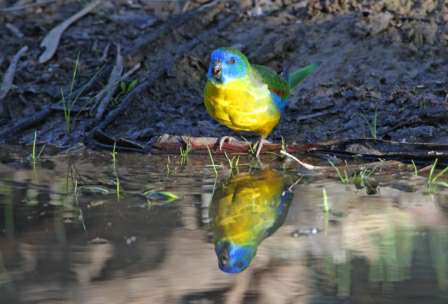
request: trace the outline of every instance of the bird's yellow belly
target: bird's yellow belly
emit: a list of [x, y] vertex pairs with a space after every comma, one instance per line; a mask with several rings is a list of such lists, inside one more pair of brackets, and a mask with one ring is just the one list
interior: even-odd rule
[[221, 85], [208, 82], [205, 87], [204, 102], [208, 112], [212, 117], [222, 124], [236, 131], [243, 131], [254, 132], [262, 136], [268, 136], [280, 120], [280, 113], [272, 102], [272, 98], [267, 86], [253, 87], [243, 82], [235, 81], [229, 84]]
[[230, 240], [239, 244], [246, 244], [261, 241], [260, 237], [265, 233], [268, 228], [272, 226], [276, 219], [277, 211], [280, 201], [275, 199], [280, 197], [283, 187], [283, 179], [277, 174], [271, 170], [267, 170], [262, 172], [257, 176], [245, 173], [232, 177], [231, 182], [227, 184], [225, 188], [213, 198], [218, 200], [211, 203], [216, 205], [216, 213], [212, 214], [214, 226], [216, 230], [218, 238], [222, 240]]

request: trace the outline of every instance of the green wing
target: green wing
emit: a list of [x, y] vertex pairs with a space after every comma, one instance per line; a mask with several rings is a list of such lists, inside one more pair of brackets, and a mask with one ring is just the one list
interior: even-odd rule
[[318, 66], [317, 64], [311, 64], [301, 69], [297, 70], [293, 72], [288, 75], [288, 82], [284, 79], [273, 70], [271, 68], [261, 65], [256, 65], [252, 65], [252, 66], [257, 74], [262, 78], [263, 82], [267, 84], [270, 90], [278, 95], [283, 98], [290, 96], [290, 91], [294, 89], [301, 81], [316, 70]]
[[283, 98], [289, 96], [290, 92], [289, 86], [286, 80], [285, 80], [274, 71], [270, 68], [262, 65], [257, 65], [253, 64], [252, 66], [257, 74], [260, 76], [264, 83], [266, 83], [271, 91], [275, 93], [279, 96]]

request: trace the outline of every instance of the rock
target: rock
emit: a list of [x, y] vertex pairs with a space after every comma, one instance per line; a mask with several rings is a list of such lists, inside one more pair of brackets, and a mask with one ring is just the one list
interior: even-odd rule
[[365, 31], [371, 35], [375, 35], [380, 33], [384, 31], [388, 28], [391, 23], [393, 19], [393, 15], [391, 13], [387, 12], [382, 12], [384, 13], [375, 14], [371, 14], [368, 16], [366, 21], [359, 24]]

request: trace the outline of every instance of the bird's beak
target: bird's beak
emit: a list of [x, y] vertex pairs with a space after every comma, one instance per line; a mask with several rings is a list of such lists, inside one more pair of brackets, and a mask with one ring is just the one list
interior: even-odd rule
[[229, 256], [228, 249], [226, 248], [224, 248], [221, 254], [219, 259], [219, 263], [220, 263], [222, 267], [226, 267], [229, 262]]
[[216, 80], [220, 80], [222, 75], [222, 63], [220, 61], [216, 61], [213, 66], [212, 70], [213, 74], [213, 76]]

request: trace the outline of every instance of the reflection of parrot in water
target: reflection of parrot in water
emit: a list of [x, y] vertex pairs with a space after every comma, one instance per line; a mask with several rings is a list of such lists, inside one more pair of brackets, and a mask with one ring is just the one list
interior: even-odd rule
[[210, 208], [210, 216], [212, 220], [215, 248], [219, 263], [219, 267], [223, 272], [234, 273], [240, 272], [247, 268], [256, 254], [257, 248], [262, 241], [276, 231], [283, 223], [293, 196], [285, 185], [282, 177], [270, 168], [254, 174], [244, 173], [231, 177], [229, 181], [223, 184], [218, 188], [213, 196]]
[[[245, 55], [233, 48], [220, 48], [212, 52], [209, 66], [204, 94], [204, 103], [209, 114], [220, 123], [236, 131], [244, 131], [257, 133], [261, 136], [257, 150], [258, 157], [264, 141], [278, 123], [288, 101], [288, 97], [293, 89], [307, 76], [311, 74], [318, 66], [314, 64], [309, 65], [302, 69], [294, 71], [284, 78], [280, 76], [274, 71], [265, 66], [250, 64]], [[219, 144], [221, 149], [224, 140], [229, 137], [223, 137]]]

